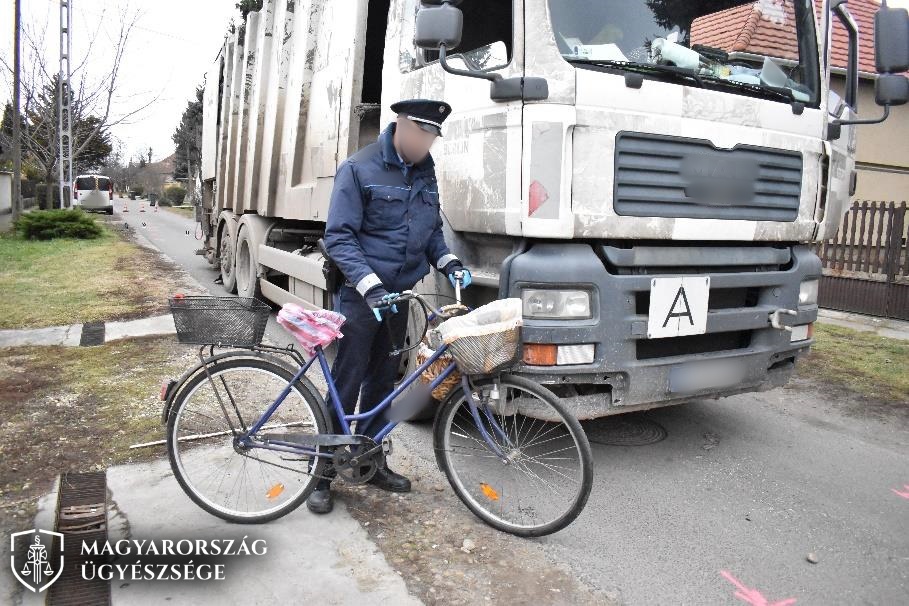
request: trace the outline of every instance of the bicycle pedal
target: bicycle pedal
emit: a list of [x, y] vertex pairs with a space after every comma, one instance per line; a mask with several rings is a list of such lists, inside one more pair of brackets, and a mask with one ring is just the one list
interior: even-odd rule
[[382, 445], [383, 455], [387, 456], [391, 455], [393, 451], [393, 446], [391, 438], [385, 437], [382, 441]]

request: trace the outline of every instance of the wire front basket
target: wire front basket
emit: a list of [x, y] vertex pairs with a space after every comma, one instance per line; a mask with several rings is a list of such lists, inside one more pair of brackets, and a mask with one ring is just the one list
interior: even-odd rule
[[245, 297], [185, 296], [177, 296], [168, 300], [173, 317], [178, 341], [187, 344], [209, 344], [225, 346], [252, 347], [260, 344], [264, 334], [271, 308], [268, 304], [258, 299]]

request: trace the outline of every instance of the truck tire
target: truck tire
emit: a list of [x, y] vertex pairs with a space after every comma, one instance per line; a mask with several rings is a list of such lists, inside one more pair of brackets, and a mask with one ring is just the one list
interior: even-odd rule
[[236, 291], [239, 296], [261, 298], [261, 291], [258, 276], [258, 265], [255, 244], [250, 236], [249, 228], [242, 226], [238, 237], [235, 256], [235, 269], [234, 276], [236, 284]]
[[236, 270], [235, 247], [232, 231], [228, 225], [223, 224], [219, 247], [220, 269], [220, 274], [223, 286], [228, 293], [236, 293], [237, 289], [236, 280]]

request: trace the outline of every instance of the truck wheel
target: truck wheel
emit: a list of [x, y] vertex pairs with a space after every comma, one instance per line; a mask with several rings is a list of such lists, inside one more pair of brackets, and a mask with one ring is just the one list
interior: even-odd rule
[[261, 298], [261, 291], [258, 276], [258, 266], [255, 253], [253, 249], [254, 244], [249, 236], [249, 228], [241, 228], [237, 243], [235, 271], [236, 290], [239, 296]]
[[220, 249], [219, 253], [220, 261], [220, 273], [223, 286], [229, 293], [237, 293], [235, 251], [231, 235], [231, 230], [226, 224], [223, 228], [224, 232], [221, 237]]

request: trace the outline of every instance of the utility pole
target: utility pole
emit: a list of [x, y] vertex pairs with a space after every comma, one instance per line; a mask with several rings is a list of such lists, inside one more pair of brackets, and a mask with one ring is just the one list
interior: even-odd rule
[[71, 106], [70, 60], [71, 50], [70, 29], [72, 13], [71, 0], [60, 0], [60, 70], [58, 79], [59, 175], [60, 208], [70, 206], [69, 197], [71, 191], [73, 178], [72, 171], [72, 141]]
[[20, 56], [21, 0], [15, 0], [14, 11], [14, 73], [13, 96], [13, 151], [12, 202], [11, 206], [13, 222], [19, 217], [22, 211], [21, 190], [21, 136], [20, 99], [21, 77]]

